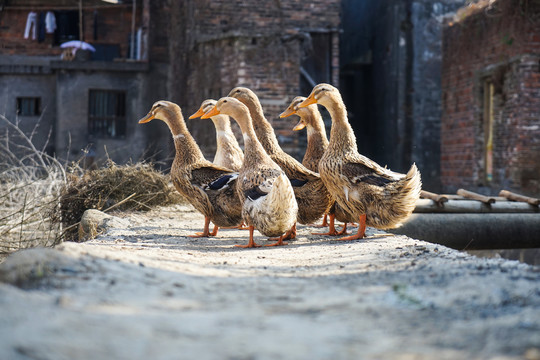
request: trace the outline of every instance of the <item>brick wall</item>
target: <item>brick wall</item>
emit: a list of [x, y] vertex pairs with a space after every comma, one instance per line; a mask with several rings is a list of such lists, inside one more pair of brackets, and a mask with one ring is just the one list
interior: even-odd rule
[[[537, 3], [514, 0], [498, 0], [489, 9], [471, 15], [457, 23], [445, 28], [443, 38], [443, 63], [442, 67], [443, 113], [441, 127], [441, 174], [443, 189], [450, 192], [463, 187], [494, 195], [503, 188], [534, 195], [540, 195], [540, 117], [540, 24], [539, 20], [540, 7]], [[487, 181], [485, 173], [486, 138], [484, 120], [484, 82], [488, 78], [494, 83], [494, 117], [493, 180]]]
[[[332, 78], [328, 80], [337, 84], [339, 60], [337, 31], [339, 26], [339, 1], [314, 1], [307, 4], [298, 0], [280, 1], [254, 1], [206, 0], [202, 1], [187, 1], [179, 10], [178, 18], [187, 28], [184, 39], [177, 40], [184, 44], [183, 55], [178, 51], [176, 57], [185, 56], [185, 63], [177, 66], [176, 74], [170, 74], [173, 79], [180, 79], [183, 74], [188, 74], [185, 83], [178, 81], [174, 85], [180, 88], [178, 101], [186, 114], [195, 112], [202, 101], [207, 98], [219, 98], [228, 94], [231, 89], [237, 86], [246, 86], [255, 91], [261, 100], [267, 119], [272, 122], [281, 143], [285, 150], [298, 157], [303, 156], [304, 149], [299, 147], [299, 137], [305, 138], [305, 133], [298, 134], [292, 131], [294, 119], [279, 119], [278, 115], [287, 107], [292, 98], [300, 94], [300, 64], [304, 54], [302, 50], [310, 32], [330, 32], [334, 34], [332, 46]], [[191, 121], [187, 124], [206, 155], [211, 157], [215, 149], [215, 137], [212, 124], [207, 121]]]
[[[12, 6], [6, 6], [0, 14], [0, 55], [14, 55], [43, 56], [60, 55], [62, 51], [58, 45], [54, 45], [54, 34], [46, 34], [43, 43], [31, 38], [24, 40], [24, 34], [29, 11], [42, 12], [61, 10], [78, 10], [77, 7], [68, 8], [62, 7], [57, 9], [53, 6], [49, 8], [42, 6], [20, 8]], [[83, 32], [84, 40], [92, 44], [119, 44], [121, 57], [127, 57], [129, 45], [129, 35], [131, 31], [131, 23], [132, 7], [123, 5], [109, 6], [83, 7]], [[139, 6], [137, 11], [136, 22], [136, 28], [141, 25], [141, 7]], [[94, 25], [96, 30], [96, 37], [94, 37]]]

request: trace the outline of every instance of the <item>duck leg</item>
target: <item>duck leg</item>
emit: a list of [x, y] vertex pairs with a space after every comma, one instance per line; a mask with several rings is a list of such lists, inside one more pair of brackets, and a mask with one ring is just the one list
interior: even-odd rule
[[288, 243], [283, 241], [284, 240], [287, 233], [285, 233], [285, 234], [279, 237], [276, 243], [264, 245], [265, 246], [279, 246], [288, 245]]
[[329, 218], [329, 223], [328, 228], [329, 226], [329, 231], [325, 233], [312, 233], [312, 235], [325, 235], [334, 236], [345, 235], [347, 234], [346, 230], [347, 226], [347, 223], [344, 223], [343, 228], [342, 230], [338, 232], [335, 227], [335, 215], [330, 213]]
[[285, 234], [280, 237], [269, 238], [268, 240], [271, 241], [279, 241], [280, 239], [285, 240], [291, 240], [296, 238], [297, 231], [296, 224], [296, 222]]
[[262, 246], [257, 244], [254, 242], [253, 236], [254, 230], [254, 226], [250, 225], [249, 228], [249, 241], [247, 245], [235, 245], [235, 247], [245, 248], [249, 248], [260, 247]]
[[329, 214], [325, 213], [323, 219], [323, 221], [321, 225], [323, 227], [329, 226], [328, 219], [328, 215]]
[[326, 227], [330, 226], [328, 220], [328, 215], [329, 214], [325, 213], [323, 219], [322, 224], [318, 225], [314, 225], [317, 227]]
[[249, 230], [249, 227], [243, 222], [236, 228], [239, 230]]
[[210, 219], [209, 217], [205, 216], [205, 223], [204, 227], [203, 232], [198, 232], [192, 235], [188, 235], [188, 237], [192, 237], [194, 238], [205, 237], [216, 236], [218, 231], [218, 226], [214, 224], [214, 228], [212, 232], [210, 233], [209, 229]]
[[345, 237], [337, 239], [338, 240], [345, 240], [343, 241], [351, 240], [355, 240], [364, 238], [365, 234], [366, 226], [366, 216], [367, 215], [363, 214], [359, 216], [358, 230], [357, 233], [350, 236]]

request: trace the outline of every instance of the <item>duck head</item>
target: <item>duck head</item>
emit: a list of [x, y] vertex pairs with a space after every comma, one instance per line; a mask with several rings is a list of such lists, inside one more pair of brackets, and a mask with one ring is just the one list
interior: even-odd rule
[[202, 116], [206, 113], [208, 112], [216, 105], [217, 101], [212, 99], [208, 99], [203, 101], [198, 111], [190, 116], [189, 119], [192, 119], [197, 118]]
[[176, 104], [168, 101], [161, 100], [154, 103], [151, 109], [146, 116], [139, 120], [138, 123], [140, 124], [149, 122], [154, 119], [158, 119], [170, 124], [170, 119], [177, 114], [181, 113], [180, 107]]
[[201, 116], [201, 119], [206, 119], [218, 115], [222, 114], [231, 116], [238, 121], [241, 121], [243, 117], [238, 115], [241, 113], [249, 114], [249, 108], [240, 101], [235, 98], [229, 97], [223, 97], [217, 101], [215, 105], [207, 112]]
[[337, 99], [342, 99], [338, 89], [331, 85], [326, 83], [322, 83], [315, 86], [312, 91], [308, 98], [298, 105], [299, 108], [304, 108], [312, 104], [320, 104], [328, 108], [334, 103], [335, 103]]
[[297, 131], [305, 128], [308, 124], [306, 120], [305, 115], [309, 115], [308, 112], [309, 112], [308, 108], [316, 107], [316, 105], [312, 105], [307, 108], [300, 108], [299, 105], [307, 98], [300, 96], [296, 96], [293, 100], [287, 109], [279, 115], [281, 119], [293, 115], [297, 115], [301, 118], [299, 122], [293, 129], [293, 131]]
[[248, 88], [244, 87], [236, 87], [230, 91], [227, 97], [231, 97], [239, 100], [244, 104], [248, 105], [249, 104], [257, 103], [259, 101], [257, 96], [253, 91]]

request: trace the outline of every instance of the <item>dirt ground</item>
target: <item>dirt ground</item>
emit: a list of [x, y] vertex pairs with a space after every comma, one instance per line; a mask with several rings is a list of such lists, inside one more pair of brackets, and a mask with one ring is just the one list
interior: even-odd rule
[[[144, 213], [121, 213], [117, 227], [87, 243], [65, 243], [54, 249], [32, 249], [13, 254], [0, 265], [0, 359], [319, 359], [540, 359], [540, 268], [509, 260], [479, 258], [437, 245], [368, 229], [368, 238], [359, 241], [342, 242], [310, 234], [321, 229], [300, 225], [298, 239], [287, 246], [250, 249], [234, 248], [235, 244], [247, 244], [247, 231], [222, 229], [215, 239], [193, 239], [185, 236], [201, 229], [204, 219], [189, 207], [177, 205]], [[257, 243], [269, 243], [257, 233]]]

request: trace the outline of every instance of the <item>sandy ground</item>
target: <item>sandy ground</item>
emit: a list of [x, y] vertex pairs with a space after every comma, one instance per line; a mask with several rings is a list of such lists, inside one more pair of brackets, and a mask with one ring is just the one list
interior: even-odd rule
[[[478, 258], [443, 247], [400, 236], [390, 235], [368, 229], [368, 237], [362, 241], [341, 242], [309, 234], [317, 228], [300, 226], [298, 239], [287, 246], [250, 249], [234, 248], [235, 244], [247, 244], [247, 231], [222, 230], [215, 239], [193, 239], [185, 236], [202, 227], [203, 219], [187, 206], [176, 206], [145, 213], [116, 214], [124, 219], [125, 226], [112, 229], [88, 243], [65, 243], [54, 249], [36, 249], [17, 252], [0, 264], [0, 336], [0, 359], [486, 359], [540, 359], [540, 269], [514, 261]], [[264, 237], [257, 236], [258, 243], [268, 243]]]

